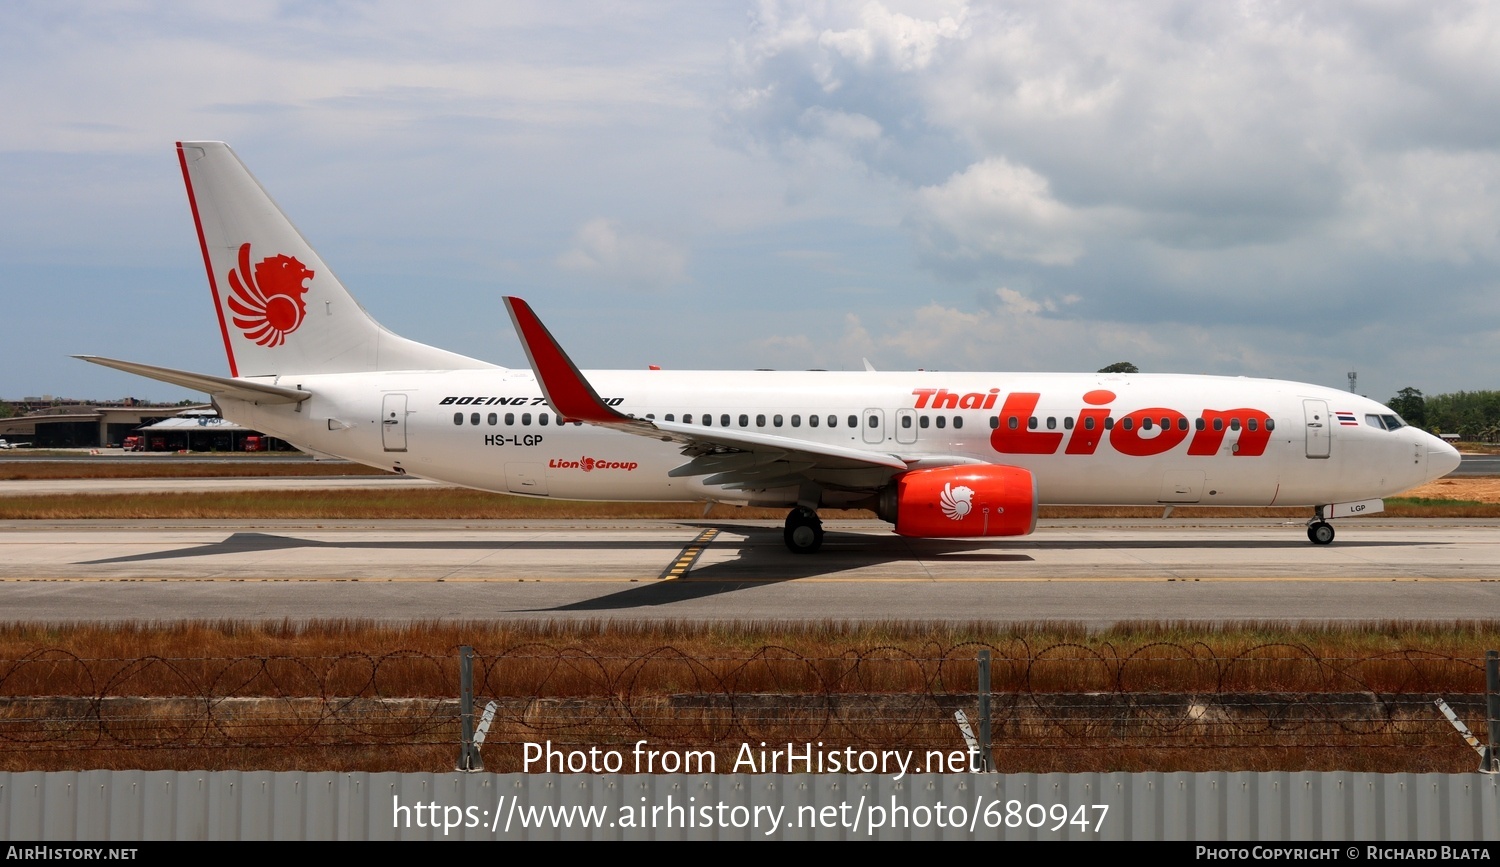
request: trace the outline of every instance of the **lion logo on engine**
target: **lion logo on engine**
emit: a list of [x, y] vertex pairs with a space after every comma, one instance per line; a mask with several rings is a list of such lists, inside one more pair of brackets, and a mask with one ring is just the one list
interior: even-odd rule
[[972, 510], [972, 499], [974, 492], [971, 488], [962, 485], [955, 487], [950, 483], [945, 484], [944, 489], [940, 497], [941, 506], [945, 516], [955, 521], [959, 521], [966, 517]]
[[233, 312], [233, 321], [246, 337], [263, 347], [279, 346], [305, 321], [306, 305], [303, 297], [309, 288], [306, 284], [315, 274], [295, 258], [284, 255], [268, 257], [251, 267], [249, 242], [239, 248], [238, 267], [229, 272], [228, 279], [231, 289], [227, 304]]

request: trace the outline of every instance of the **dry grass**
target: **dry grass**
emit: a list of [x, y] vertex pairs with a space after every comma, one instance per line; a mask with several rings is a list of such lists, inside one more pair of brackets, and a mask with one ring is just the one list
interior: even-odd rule
[[948, 692], [973, 688], [978, 650], [990, 649], [996, 690], [1038, 692], [1474, 692], [1482, 689], [1483, 650], [1500, 646], [1500, 619], [1446, 624], [1405, 623], [1305, 626], [1275, 623], [1213, 624], [1124, 624], [1101, 631], [1054, 623], [999, 628], [988, 625], [817, 622], [804, 625], [670, 622], [417, 622], [397, 626], [356, 621], [0, 624], [0, 695], [90, 695], [108, 683], [112, 695], [175, 696], [216, 689], [237, 695], [357, 695], [373, 687], [380, 695], [434, 698], [452, 694], [458, 646], [469, 645], [484, 659], [478, 676], [492, 696], [582, 696], [612, 694], [627, 683], [630, 692], [656, 694], [698, 691], [711, 682], [713, 691], [799, 693]]
[[333, 476], [380, 476], [393, 475], [386, 471], [358, 464], [343, 462], [294, 462], [273, 459], [259, 460], [216, 461], [199, 458], [180, 460], [175, 457], [155, 458], [121, 458], [116, 461], [0, 461], [0, 481], [83, 479], [206, 478], [328, 477]]
[[[251, 491], [188, 493], [32, 495], [0, 498], [0, 520], [141, 519], [448, 519], [453, 520], [518, 519], [644, 519], [689, 520], [704, 517], [702, 503], [631, 503], [574, 501], [519, 497], [452, 488], [404, 488], [397, 490]], [[1500, 518], [1500, 502], [1454, 500], [1463, 491], [1447, 491], [1442, 499], [1390, 499], [1383, 514], [1391, 517]], [[1173, 512], [1174, 518], [1276, 518], [1298, 521], [1311, 515], [1308, 508], [1241, 508], [1177, 507]], [[1111, 518], [1141, 519], [1161, 517], [1161, 507], [1076, 507], [1050, 506], [1039, 509], [1043, 519]], [[720, 518], [782, 520], [786, 510], [715, 505], [708, 515]], [[825, 520], [874, 519], [874, 513], [863, 510], [822, 510]]]
[[1482, 651], [1500, 644], [1500, 622], [1291, 626], [1284, 624], [1125, 624], [1102, 632], [1056, 623], [1022, 626], [819, 623], [788, 627], [771, 624], [434, 622], [391, 625], [341, 621], [316, 623], [18, 624], [0, 626], [0, 769], [90, 768], [442, 770], [456, 757], [457, 647], [466, 643], [476, 650], [476, 693], [501, 705], [484, 752], [490, 771], [519, 771], [523, 743], [545, 740], [577, 748], [626, 746], [643, 737], [655, 748], [711, 749], [726, 766], [741, 742], [823, 742], [828, 748], [957, 749], [953, 709], [972, 708], [978, 650], [992, 651], [1000, 768], [1011, 771], [1345, 769], [1387, 771], [1471, 771], [1475, 758], [1427, 703], [1439, 693], [1461, 708], [1482, 690]]

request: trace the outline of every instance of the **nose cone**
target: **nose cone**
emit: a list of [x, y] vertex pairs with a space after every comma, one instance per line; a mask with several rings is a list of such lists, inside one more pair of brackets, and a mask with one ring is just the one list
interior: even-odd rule
[[1461, 457], [1459, 453], [1454, 447], [1437, 437], [1428, 435], [1428, 471], [1432, 478], [1440, 478], [1449, 474], [1458, 468], [1461, 462]]

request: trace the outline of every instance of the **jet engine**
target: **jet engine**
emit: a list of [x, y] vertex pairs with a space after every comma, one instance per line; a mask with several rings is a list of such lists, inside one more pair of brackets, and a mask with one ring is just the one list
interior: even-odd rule
[[1027, 535], [1035, 530], [1037, 517], [1037, 492], [1035, 478], [1031, 472], [1019, 467], [995, 465], [967, 465], [909, 471], [899, 475], [878, 496], [877, 513], [882, 519], [894, 523], [896, 534], [912, 537], [967, 537]]

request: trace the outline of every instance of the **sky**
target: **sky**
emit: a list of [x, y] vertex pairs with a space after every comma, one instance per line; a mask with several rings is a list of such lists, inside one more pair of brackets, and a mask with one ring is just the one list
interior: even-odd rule
[[802, 2], [294, 2], [11, 2], [0, 9], [0, 398], [186, 399], [194, 393], [73, 360], [91, 353], [221, 375], [228, 369], [172, 143], [200, 139], [227, 141], [365, 307], [385, 326], [407, 337], [507, 366], [526, 365], [500, 297], [525, 297], [583, 368], [855, 368], [1086, 372], [1126, 360], [1147, 371], [1261, 376], [1348, 387], [1384, 402], [1405, 386], [1433, 394], [1500, 387], [1500, 5], [1475, 2]]

